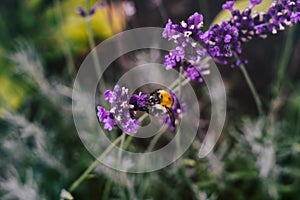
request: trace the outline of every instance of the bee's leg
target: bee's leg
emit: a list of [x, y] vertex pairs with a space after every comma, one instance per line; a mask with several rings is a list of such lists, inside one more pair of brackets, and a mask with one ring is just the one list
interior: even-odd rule
[[148, 107], [143, 107], [143, 108], [139, 110], [144, 111], [148, 113], [149, 113], [149, 111]]
[[176, 127], [175, 124], [175, 117], [173, 111], [169, 108], [166, 107], [167, 110], [170, 117], [172, 126], [175, 128]]
[[149, 108], [147, 107], [145, 107], [145, 111], [149, 114]]
[[134, 118], [135, 114], [135, 110], [131, 109], [129, 111], [131, 119], [132, 118]]
[[134, 109], [129, 109], [130, 114], [131, 118], [134, 118], [136, 114], [136, 111], [143, 111], [148, 113], [149, 115], [149, 111], [148, 107], [142, 107], [144, 108]]

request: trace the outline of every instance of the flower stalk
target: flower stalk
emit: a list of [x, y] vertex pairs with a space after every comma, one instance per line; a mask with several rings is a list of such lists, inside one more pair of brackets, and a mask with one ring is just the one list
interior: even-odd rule
[[250, 90], [256, 104], [256, 105], [258, 112], [259, 115], [262, 116], [264, 115], [264, 110], [263, 112], [262, 104], [261, 100], [253, 83], [244, 65], [241, 65], [240, 68], [244, 77], [245, 77], [246, 82], [249, 87]]
[[73, 192], [86, 178], [91, 172], [93, 170], [97, 167], [99, 163], [114, 147], [122, 140], [123, 134], [117, 138], [116, 139], [113, 143], [111, 143], [103, 153], [99, 155], [95, 161], [93, 161], [89, 167], [83, 172], [81, 176], [72, 183], [68, 190], [69, 192]]

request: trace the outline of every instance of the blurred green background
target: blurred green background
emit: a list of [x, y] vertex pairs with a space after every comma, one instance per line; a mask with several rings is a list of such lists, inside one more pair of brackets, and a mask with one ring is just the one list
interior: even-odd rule
[[[69, 191], [69, 187], [94, 160], [80, 141], [73, 123], [72, 112], [72, 84], [80, 64], [93, 46], [115, 34], [128, 29], [148, 26], [163, 27], [169, 18], [178, 23], [195, 12], [203, 13], [205, 20], [205, 28], [226, 18], [226, 13], [220, 11], [223, 1], [195, 0], [179, 0], [109, 1], [97, 10], [88, 22], [75, 11], [79, 5], [86, 10], [94, 5], [97, 1], [73, 0], [1, 0], [0, 5], [0, 168], [0, 199], [60, 199], [61, 194], [71, 200], [71, 195], [76, 199], [237, 199], [298, 199], [300, 195], [300, 69], [300, 27], [296, 26], [264, 40], [257, 38], [244, 46], [244, 56], [250, 60], [247, 69], [262, 100], [265, 116], [259, 116], [252, 95], [240, 70], [224, 66], [219, 66], [227, 90], [228, 106], [226, 122], [221, 138], [212, 153], [204, 159], [199, 159], [197, 154], [205, 131], [209, 123], [210, 105], [204, 84], [193, 84], [199, 98], [200, 108], [202, 112], [198, 138], [185, 154], [175, 164], [155, 172], [144, 174], [126, 174], [117, 172], [100, 165], [75, 189]], [[134, 139], [127, 149], [132, 150], [146, 149], [150, 141], [139, 144]], [[113, 64], [116, 69], [127, 70], [130, 63], [126, 58]], [[271, 1], [267, 0], [257, 9], [261, 11], [266, 10]], [[117, 131], [109, 135], [114, 139], [121, 133]], [[247, 1], [241, 1], [238, 5], [241, 9]], [[72, 193], [61, 193], [63, 188]], [[113, 79], [112, 73], [107, 74]]]

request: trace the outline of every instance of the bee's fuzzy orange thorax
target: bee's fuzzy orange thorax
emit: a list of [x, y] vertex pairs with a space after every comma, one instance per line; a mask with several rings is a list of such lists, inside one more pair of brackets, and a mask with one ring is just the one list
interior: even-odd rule
[[160, 91], [161, 105], [169, 108], [172, 107], [173, 103], [173, 98], [170, 93], [169, 93], [166, 91], [162, 91], [164, 90]]

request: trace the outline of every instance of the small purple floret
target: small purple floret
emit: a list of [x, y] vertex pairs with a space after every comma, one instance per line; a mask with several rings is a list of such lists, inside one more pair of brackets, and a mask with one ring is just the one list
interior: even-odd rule
[[233, 0], [229, 1], [226, 1], [222, 6], [223, 11], [224, 10], [228, 10], [232, 11], [233, 10], [234, 2]]
[[263, 1], [261, 0], [250, 0], [250, 2], [253, 8], [256, 4], [257, 5], [259, 4]]
[[86, 17], [87, 15], [87, 14], [82, 7], [78, 7], [77, 9], [77, 13], [82, 17]]
[[102, 106], [97, 106], [97, 110], [98, 110], [97, 114], [99, 122], [103, 122], [104, 124], [104, 129], [111, 131], [112, 129], [116, 124], [110, 112], [105, 110]]

